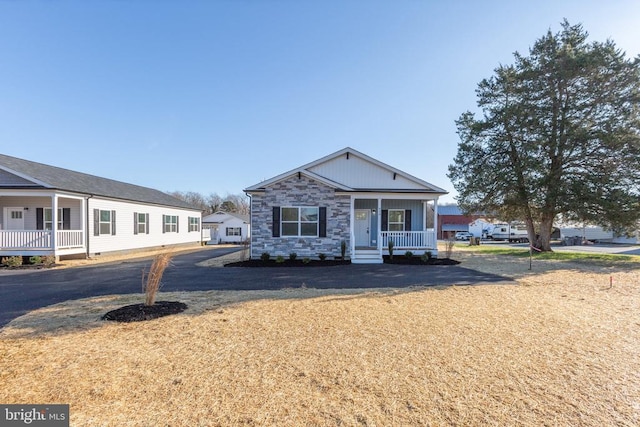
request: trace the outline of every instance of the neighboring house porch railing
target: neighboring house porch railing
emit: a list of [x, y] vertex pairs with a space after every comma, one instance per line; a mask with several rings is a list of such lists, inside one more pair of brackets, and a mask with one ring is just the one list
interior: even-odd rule
[[[0, 249], [42, 250], [45, 249], [52, 249], [51, 234], [51, 230], [0, 230]], [[61, 230], [57, 232], [57, 248], [61, 249], [76, 248], [84, 246], [83, 230]]]
[[389, 240], [393, 241], [394, 248], [399, 249], [437, 249], [435, 230], [427, 230], [423, 231], [381, 231], [381, 238], [382, 248], [384, 249], [388, 247]]

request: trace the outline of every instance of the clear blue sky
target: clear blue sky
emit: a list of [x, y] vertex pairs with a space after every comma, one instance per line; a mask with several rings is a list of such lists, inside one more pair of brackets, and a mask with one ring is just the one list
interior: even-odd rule
[[476, 108], [475, 86], [501, 63], [513, 63], [513, 51], [527, 53], [530, 46], [549, 29], [557, 33], [563, 17], [573, 24], [581, 22], [594, 40], [612, 39], [630, 58], [640, 54], [640, 1], [618, 1], [410, 1], [306, 0], [172, 1], [167, 0], [89, 1], [0, 1], [0, 153], [168, 191], [240, 193], [243, 188], [349, 146], [452, 192], [443, 201], [452, 201], [456, 193], [445, 174], [459, 143], [453, 122], [466, 110]]

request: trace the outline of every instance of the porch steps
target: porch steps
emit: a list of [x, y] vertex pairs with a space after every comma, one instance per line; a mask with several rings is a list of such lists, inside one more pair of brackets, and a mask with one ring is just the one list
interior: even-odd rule
[[378, 250], [360, 250], [356, 249], [354, 255], [351, 260], [352, 263], [357, 264], [378, 264], [383, 263], [382, 258]]

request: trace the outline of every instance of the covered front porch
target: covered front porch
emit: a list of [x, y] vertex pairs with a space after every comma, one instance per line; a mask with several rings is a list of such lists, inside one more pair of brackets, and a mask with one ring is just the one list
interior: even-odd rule
[[353, 263], [383, 263], [383, 255], [389, 255], [389, 247], [392, 246], [395, 255], [404, 255], [405, 251], [410, 251], [415, 255], [421, 255], [429, 251], [435, 258], [437, 254], [437, 242], [436, 238], [437, 220], [437, 196], [431, 199], [425, 198], [425, 194], [417, 195], [379, 194], [381, 195], [352, 196], [351, 227], [351, 259]]
[[62, 256], [86, 253], [86, 226], [87, 222], [86, 203], [84, 197], [45, 191], [40, 192], [12, 191], [0, 191], [0, 256]]

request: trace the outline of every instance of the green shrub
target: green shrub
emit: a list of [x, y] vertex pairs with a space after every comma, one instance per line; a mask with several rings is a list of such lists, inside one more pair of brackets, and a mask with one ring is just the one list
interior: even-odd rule
[[311, 260], [309, 257], [305, 257], [304, 259], [303, 257], [303, 261], [302, 259], [303, 264], [309, 264]]
[[324, 261], [326, 258], [326, 254], [322, 253], [318, 253], [320, 254], [318, 256], [321, 261]]
[[421, 259], [423, 263], [427, 263], [431, 260], [432, 256], [432, 255], [431, 251], [426, 251], [421, 257]]
[[278, 255], [276, 258], [276, 263], [284, 263], [285, 260], [283, 256], [282, 255]]
[[405, 257], [408, 259], [412, 258], [414, 254], [413, 253], [412, 251], [406, 251], [405, 253]]
[[388, 247], [389, 257], [391, 260], [393, 259], [394, 243], [390, 238], [388, 241]]
[[29, 259], [29, 263], [35, 265], [43, 264], [42, 263], [43, 261], [41, 256], [35, 255], [37, 256], [31, 256]]
[[261, 254], [261, 257], [260, 257], [263, 262], [268, 262], [270, 259], [270, 254], [267, 252], [265, 252]]
[[289, 255], [289, 258], [291, 261], [295, 261], [296, 257], [297, 259], [297, 254], [295, 252], [291, 252]]
[[345, 259], [346, 253], [346, 241], [344, 240], [342, 240], [340, 246], [341, 251], [341, 255], [342, 259]]
[[21, 256], [13, 256], [9, 257], [6, 257], [2, 259], [2, 264], [3, 264], [9, 267], [19, 267], [23, 265], [23, 257]]

